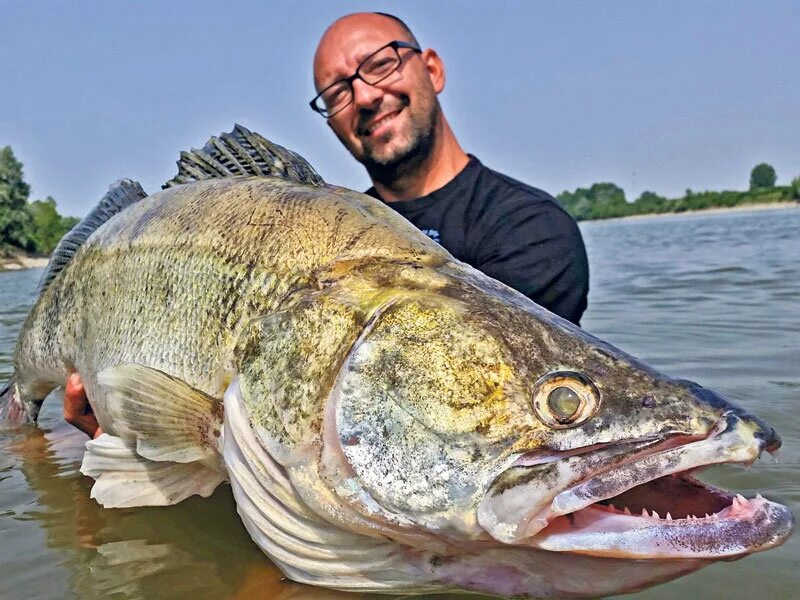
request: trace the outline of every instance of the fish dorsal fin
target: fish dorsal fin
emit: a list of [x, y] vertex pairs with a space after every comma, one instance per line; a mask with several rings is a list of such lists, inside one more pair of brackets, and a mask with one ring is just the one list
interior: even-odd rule
[[203, 148], [182, 152], [178, 161], [178, 175], [164, 184], [163, 189], [200, 180], [244, 175], [281, 177], [296, 182], [316, 186], [324, 185], [323, 179], [305, 159], [296, 153], [270, 141], [240, 125], [236, 124], [232, 132], [222, 134], [218, 137], [212, 136]]
[[43, 293], [49, 284], [65, 267], [71, 260], [77, 251], [90, 235], [112, 217], [134, 203], [147, 196], [140, 184], [129, 179], [120, 179], [109, 187], [108, 191], [101, 199], [94, 209], [64, 236], [57, 245], [43, 274], [39, 284], [39, 293]]

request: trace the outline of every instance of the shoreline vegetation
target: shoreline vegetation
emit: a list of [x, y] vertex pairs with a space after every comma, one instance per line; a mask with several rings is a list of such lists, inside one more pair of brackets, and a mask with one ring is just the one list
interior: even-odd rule
[[80, 221], [76, 218], [62, 216], [57, 212], [55, 200], [49, 196], [43, 200], [29, 201], [30, 187], [24, 180], [22, 163], [16, 159], [10, 146], [0, 147], [0, 270], [14, 270], [47, 265], [47, 259], [63, 236]]
[[[795, 200], [789, 201], [740, 205], [729, 207], [713, 207], [705, 209], [691, 210], [680, 212], [664, 212], [658, 213], [636, 214], [619, 217], [612, 217], [601, 219], [593, 219], [584, 221], [596, 221], [611, 222], [655, 218], [675, 217], [706, 214], [718, 214], [742, 212], [752, 212], [795, 208], [800, 209], [800, 202]], [[49, 263], [49, 256], [37, 256], [29, 255], [23, 252], [19, 252], [4, 256], [0, 256], [0, 272], [34, 268], [43, 268]]]
[[[670, 199], [649, 191], [644, 192], [633, 203], [627, 200], [623, 189], [611, 182], [597, 183], [588, 188], [578, 188], [574, 192], [564, 191], [555, 198], [577, 221], [639, 218], [662, 216], [800, 207], [800, 175], [787, 186], [777, 186], [775, 169], [763, 162], [751, 170], [749, 191], [713, 191], [695, 192], [688, 188], [682, 198]], [[55, 200], [49, 196], [44, 200], [29, 201], [30, 187], [24, 180], [22, 163], [16, 159], [10, 145], [0, 149], [0, 272], [46, 266], [51, 253], [61, 238], [79, 222], [79, 218], [62, 216], [57, 212]]]
[[751, 170], [749, 191], [710, 191], [696, 192], [688, 188], [683, 197], [670, 199], [647, 190], [632, 202], [627, 200], [623, 189], [611, 182], [594, 183], [590, 188], [578, 188], [574, 192], [564, 191], [555, 198], [577, 221], [617, 218], [706, 211], [710, 209], [735, 209], [739, 207], [749, 207], [768, 206], [773, 204], [790, 206], [800, 202], [800, 176], [794, 178], [789, 186], [776, 186], [777, 176], [773, 167], [763, 162]]
[[766, 203], [754, 203], [744, 204], [728, 207], [713, 207], [702, 209], [688, 210], [680, 212], [670, 212], [652, 213], [632, 214], [624, 216], [599, 219], [591, 219], [591, 221], [621, 221], [668, 217], [676, 217], [698, 215], [723, 214], [741, 212], [751, 212], [800, 208], [800, 201], [794, 200]]

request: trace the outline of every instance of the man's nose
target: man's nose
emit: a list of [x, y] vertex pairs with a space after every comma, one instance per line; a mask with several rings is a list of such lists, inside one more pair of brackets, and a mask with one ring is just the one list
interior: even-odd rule
[[382, 97], [384, 92], [380, 88], [368, 84], [360, 79], [356, 79], [352, 83], [354, 102], [357, 108], [367, 108], [375, 106], [376, 104]]

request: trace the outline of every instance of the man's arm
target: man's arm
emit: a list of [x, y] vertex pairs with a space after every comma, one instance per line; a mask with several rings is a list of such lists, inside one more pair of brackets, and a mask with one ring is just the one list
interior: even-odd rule
[[498, 205], [496, 218], [488, 220], [479, 247], [476, 268], [524, 294], [549, 310], [578, 325], [586, 308], [589, 283], [588, 262], [581, 234], [574, 220], [552, 201], [532, 201], [524, 196], [511, 202], [503, 202]]
[[96, 419], [88, 400], [80, 375], [78, 373], [74, 373], [69, 376], [65, 386], [64, 401], [64, 417], [67, 422], [87, 434], [92, 438], [96, 438], [103, 433]]

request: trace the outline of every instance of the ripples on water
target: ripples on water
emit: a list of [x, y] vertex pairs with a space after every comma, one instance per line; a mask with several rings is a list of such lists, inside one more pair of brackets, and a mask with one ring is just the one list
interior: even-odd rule
[[[704, 473], [704, 480], [751, 495], [759, 492], [789, 505], [797, 517], [800, 510], [800, 209], [596, 222], [582, 225], [592, 268], [590, 307], [583, 321], [584, 328], [667, 372], [694, 380], [715, 389], [770, 421], [782, 434], [784, 445], [780, 464], [766, 457], [749, 470], [725, 465]], [[0, 598], [254, 598], [297, 599], [354, 598], [358, 597], [281, 582], [281, 577], [249, 539], [238, 518], [229, 488], [221, 488], [209, 499], [193, 498], [175, 507], [105, 510], [89, 499], [90, 482], [78, 473], [84, 438], [61, 420], [59, 397], [46, 402], [38, 428], [0, 430]], [[796, 535], [781, 548], [732, 563], [720, 563], [682, 579], [639, 594], [637, 598], [796, 598], [800, 587], [800, 543]], [[33, 300], [40, 270], [0, 273], [0, 382], [8, 378], [15, 337]]]

